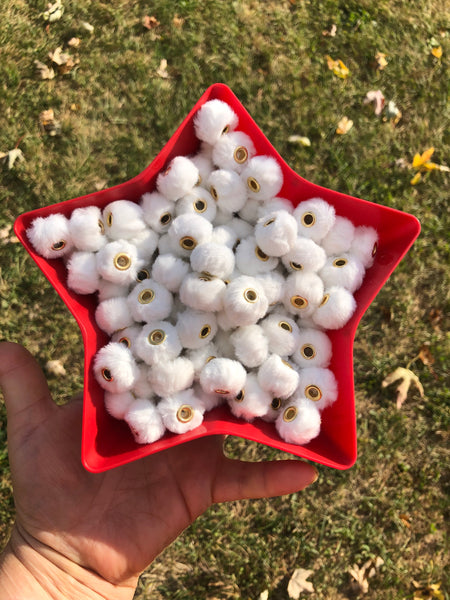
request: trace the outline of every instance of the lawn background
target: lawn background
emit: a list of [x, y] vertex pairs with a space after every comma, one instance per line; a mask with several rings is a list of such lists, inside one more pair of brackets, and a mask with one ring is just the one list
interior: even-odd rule
[[[51, 358], [61, 360], [67, 376], [48, 375], [55, 401], [62, 402], [82, 387], [83, 346], [78, 328], [57, 295], [14, 238], [11, 226], [20, 213], [118, 184], [145, 169], [207, 87], [216, 81], [228, 84], [290, 167], [314, 183], [414, 214], [422, 223], [422, 234], [363, 317], [356, 336], [354, 355], [359, 458], [352, 470], [340, 472], [320, 467], [320, 479], [309, 491], [278, 499], [233, 503], [212, 508], [181, 536], [142, 577], [135, 598], [172, 599], [258, 598], [267, 589], [271, 600], [287, 599], [287, 582], [297, 566], [310, 570], [315, 593], [301, 596], [328, 600], [360, 597], [361, 593], [348, 570], [380, 556], [384, 563], [370, 580], [366, 599], [448, 598], [446, 523], [448, 506], [449, 236], [448, 172], [433, 170], [412, 186], [414, 155], [434, 146], [433, 162], [449, 166], [449, 106], [450, 4], [446, 1], [243, 1], [65, 2], [61, 20], [45, 21], [46, 2], [17, 0], [13, 3], [2, 0], [0, 30], [0, 152], [20, 148], [25, 160], [0, 165], [0, 325], [2, 339], [24, 342], [44, 367]], [[0, 410], [0, 544], [5, 542], [14, 516], [6, 444], [4, 406]], [[424, 398], [412, 387], [401, 410], [396, 409], [395, 386], [381, 389], [382, 379], [399, 366], [412, 368], [424, 386]], [[41, 80], [35, 60], [52, 67], [48, 54], [60, 46], [74, 58], [74, 68], [49, 80]], [[373, 105], [363, 105], [366, 92], [380, 89], [403, 113], [397, 124], [385, 113], [375, 117]], [[240, 440], [229, 440], [229, 454], [252, 460], [279, 457], [281, 453]], [[38, 121], [42, 110], [54, 109], [58, 135], [50, 135]], [[326, 56], [342, 60], [351, 72], [344, 80], [328, 69]], [[336, 134], [337, 124], [346, 115], [354, 125], [344, 136]], [[144, 16], [154, 16], [160, 24], [149, 30], [143, 25]], [[288, 141], [293, 134], [308, 137], [310, 146]], [[384, 53], [388, 64], [381, 70], [376, 53]], [[81, 39], [79, 47], [67, 46], [73, 37]], [[429, 586], [441, 583], [440, 595]]]

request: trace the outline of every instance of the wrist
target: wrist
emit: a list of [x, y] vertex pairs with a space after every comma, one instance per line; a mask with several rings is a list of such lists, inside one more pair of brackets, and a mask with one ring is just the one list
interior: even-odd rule
[[17, 526], [14, 526], [10, 540], [0, 557], [0, 599], [5, 600], [132, 600], [137, 580], [128, 582], [122, 586], [109, 582], [93, 571], [75, 563], [63, 555], [35, 539], [24, 535]]

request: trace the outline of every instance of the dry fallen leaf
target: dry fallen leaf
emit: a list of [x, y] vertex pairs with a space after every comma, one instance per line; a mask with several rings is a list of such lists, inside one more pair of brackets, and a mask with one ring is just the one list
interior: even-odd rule
[[161, 58], [160, 64], [156, 72], [158, 76], [165, 79], [169, 77], [169, 74], [167, 70], [167, 60], [163, 58], [162, 60]]
[[57, 65], [59, 74], [65, 74], [69, 72], [79, 63], [79, 59], [75, 59], [67, 53], [63, 52], [62, 47], [57, 47], [54, 52], [49, 52], [48, 56], [53, 63]]
[[142, 24], [146, 29], [150, 30], [154, 29], [160, 25], [160, 22], [153, 16], [145, 15], [142, 20]]
[[421, 398], [424, 398], [424, 392], [423, 387], [418, 377], [409, 369], [398, 367], [383, 380], [381, 387], [384, 388], [397, 381], [401, 380], [401, 382], [396, 389], [397, 395], [396, 404], [398, 409], [400, 409], [407, 398], [408, 391], [412, 383], [418, 390]]
[[412, 168], [417, 170], [417, 172], [410, 182], [414, 186], [422, 177], [422, 173], [426, 173], [434, 170], [438, 170], [444, 172], [450, 172], [450, 168], [445, 165], [440, 165], [435, 163], [430, 160], [434, 152], [434, 147], [430, 147], [424, 152], [422, 154], [416, 153], [413, 159]]
[[289, 598], [293, 600], [298, 600], [302, 592], [307, 592], [311, 593], [315, 591], [312, 583], [307, 580], [309, 576], [314, 572], [308, 569], [298, 568], [294, 572], [288, 584], [287, 590]]
[[48, 360], [45, 366], [47, 372], [52, 375], [57, 376], [65, 376], [66, 372], [65, 368], [60, 360]]
[[52, 4], [50, 2], [47, 6], [47, 10], [42, 14], [43, 19], [49, 23], [55, 22], [61, 18], [64, 12], [64, 8], [62, 4], [61, 0], [56, 0], [56, 2]]
[[322, 31], [322, 35], [325, 37], [335, 37], [337, 31], [337, 27], [336, 24], [332, 24], [330, 30], [324, 30]]
[[0, 230], [0, 245], [6, 245], [12, 243], [19, 243], [19, 239], [17, 237], [14, 233], [12, 227], [12, 225], [8, 225], [1, 229]]
[[375, 59], [377, 62], [377, 69], [381, 71], [382, 70], [388, 65], [388, 61], [386, 59], [386, 54], [381, 52], [377, 52], [375, 55]]
[[309, 138], [304, 136], [294, 135], [292, 135], [288, 137], [288, 142], [293, 143], [299, 144], [305, 147], [309, 147], [311, 146], [311, 142]]
[[402, 117], [402, 113], [401, 112], [396, 105], [394, 101], [390, 100], [387, 105], [385, 112], [386, 120], [392, 121], [393, 125], [395, 125], [399, 122]]
[[269, 595], [269, 591], [268, 590], [264, 590], [260, 595], [258, 600], [268, 600]]
[[353, 121], [344, 116], [339, 122], [336, 130], [336, 134], [343, 135], [347, 134], [349, 130], [353, 127]]
[[54, 79], [55, 75], [53, 68], [49, 67], [45, 64], [39, 61], [40, 60], [35, 60], [34, 63], [39, 73], [40, 78], [43, 80], [50, 80]]
[[326, 56], [328, 68], [333, 71], [335, 75], [343, 79], [347, 78], [350, 72], [348, 68], [341, 59], [334, 60], [333, 58], [328, 55]]
[[413, 580], [413, 584], [416, 589], [414, 593], [413, 600], [444, 600], [444, 594], [441, 589], [441, 583], [422, 585]]
[[183, 27], [185, 20], [184, 18], [180, 17], [176, 14], [175, 14], [172, 20], [173, 26], [179, 29], [180, 29]]
[[385, 103], [385, 98], [382, 92], [378, 89], [379, 90], [372, 90], [367, 93], [365, 98], [363, 102], [365, 104], [374, 103], [374, 111], [376, 116], [378, 116], [382, 113]]
[[78, 48], [81, 44], [81, 39], [77, 37], [72, 37], [67, 43], [67, 44], [69, 47]]
[[61, 126], [59, 122], [55, 118], [53, 109], [48, 109], [41, 112], [39, 116], [39, 123], [42, 131], [53, 137], [59, 135], [61, 132]]
[[431, 53], [434, 57], [439, 59], [441, 58], [443, 53], [441, 45], [437, 47], [433, 47], [431, 50]]
[[369, 579], [373, 577], [376, 573], [377, 569], [378, 569], [385, 563], [381, 557], [377, 557], [374, 559], [370, 559], [361, 567], [355, 564], [348, 571], [355, 583], [359, 593], [366, 594], [369, 589]]
[[94, 32], [94, 26], [93, 26], [89, 23], [85, 21], [81, 21], [80, 24], [81, 28], [88, 32], [88, 33], [93, 34]]
[[13, 168], [16, 161], [21, 162], [25, 160], [22, 150], [15, 148], [11, 150], [6, 152], [0, 152], [0, 160], [6, 162], [9, 170]]

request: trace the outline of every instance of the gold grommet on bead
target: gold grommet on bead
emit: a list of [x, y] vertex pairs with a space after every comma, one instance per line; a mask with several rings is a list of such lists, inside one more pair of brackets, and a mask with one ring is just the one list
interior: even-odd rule
[[164, 171], [163, 175], [166, 176], [167, 176], [170, 171], [172, 167], [170, 166], [169, 165], [165, 171]]
[[186, 404], [180, 406], [177, 411], [176, 416], [179, 422], [183, 423], [187, 423], [191, 421], [193, 419], [194, 415], [194, 411], [192, 407], [192, 406]]
[[107, 227], [111, 227], [113, 222], [113, 216], [112, 212], [109, 212], [106, 217], [106, 224], [109, 226]]
[[298, 295], [294, 296], [292, 296], [290, 300], [292, 306], [297, 309], [303, 309], [307, 307], [308, 303], [307, 299]]
[[151, 289], [144, 289], [139, 293], [138, 298], [139, 303], [143, 304], [147, 304], [151, 303], [154, 299], [155, 295], [154, 291]]
[[338, 258], [334, 260], [332, 264], [336, 267], [344, 267], [348, 262], [349, 261], [345, 258]]
[[374, 257], [377, 252], [378, 248], [378, 244], [379, 243], [375, 242], [372, 250], [372, 257]]
[[223, 128], [222, 133], [223, 134], [227, 134], [230, 130], [230, 125], [228, 124]]
[[287, 366], [291, 369], [293, 369], [292, 365], [287, 361], [282, 359], [282, 363]]
[[110, 382], [114, 380], [113, 376], [108, 368], [103, 368], [101, 372], [101, 374], [104, 380], [108, 382]]
[[197, 245], [197, 241], [193, 238], [190, 236], [185, 236], [180, 239], [179, 244], [184, 250], [188, 250], [189, 251], [193, 250], [196, 246]]
[[199, 280], [207, 282], [212, 281], [213, 277], [212, 275], [206, 272], [202, 272], [199, 276], [198, 278]]
[[303, 269], [303, 266], [299, 263], [292, 261], [291, 260], [289, 264], [292, 269], [298, 271]]
[[271, 402], [271, 408], [274, 410], [278, 410], [281, 408], [282, 404], [282, 403], [281, 399], [276, 397], [277, 398], [273, 398]]
[[216, 356], [212, 355], [210, 356], [206, 359], [205, 364], [209, 363], [212, 360], [216, 358]]
[[285, 410], [283, 414], [283, 419], [286, 423], [291, 422], [296, 418], [298, 413], [298, 409], [294, 406], [290, 406], [285, 409]]
[[258, 295], [256, 291], [250, 288], [247, 288], [244, 292], [243, 294], [244, 298], [247, 302], [252, 303], [256, 302], [258, 298]]
[[159, 220], [161, 225], [165, 226], [166, 225], [167, 225], [171, 222], [172, 218], [172, 214], [170, 212], [166, 212], [161, 215]]
[[248, 177], [247, 180], [247, 185], [250, 190], [255, 193], [259, 192], [261, 188], [261, 187], [258, 181], [253, 177]]
[[229, 390], [223, 389], [215, 389], [214, 392], [215, 393], [219, 395], [225, 395], [229, 394]]
[[292, 332], [292, 328], [291, 324], [285, 321], [280, 321], [278, 324], [279, 327], [287, 331]]
[[258, 259], [264, 262], [268, 261], [269, 257], [269, 256], [260, 249], [259, 246], [256, 246], [255, 249], [255, 253]]
[[201, 199], [197, 199], [193, 204], [193, 205], [195, 212], [200, 213], [201, 213], [205, 212], [207, 208], [207, 204], [205, 200]]
[[101, 234], [104, 235], [105, 233], [105, 227], [103, 222], [100, 218], [98, 221], [98, 226]]
[[138, 273], [136, 279], [139, 282], [141, 282], [145, 280], [150, 278], [150, 272], [146, 269], [141, 269]]
[[118, 340], [118, 342], [128, 348], [130, 348], [131, 344], [130, 340], [129, 338], [124, 336]]
[[316, 221], [316, 218], [314, 214], [315, 213], [307, 212], [302, 215], [301, 222], [305, 227], [310, 227], [314, 225]]
[[263, 225], [264, 227], [268, 227], [270, 225], [275, 222], [276, 218], [274, 217], [266, 221]]
[[200, 174], [199, 173], [198, 179], [196, 185], [196, 186], [200, 186], [202, 182], [202, 178]]
[[208, 324], [207, 324], [203, 326], [200, 332], [199, 337], [202, 339], [204, 339], [210, 335], [211, 331], [211, 326]]
[[313, 401], [318, 401], [321, 399], [322, 395], [321, 389], [317, 386], [313, 385], [308, 385], [305, 389], [305, 396], [308, 398]]
[[215, 187], [214, 186], [210, 186], [210, 193], [214, 200], [217, 201], [218, 201], [219, 197], [218, 193]]
[[329, 298], [329, 294], [325, 294], [323, 297], [321, 302], [319, 306], [323, 306], [324, 305], [328, 302]]
[[116, 269], [121, 270], [126, 270], [130, 268], [132, 262], [131, 259], [128, 254], [124, 253], [118, 253], [114, 258], [114, 265]]
[[163, 343], [166, 338], [166, 334], [163, 330], [159, 329], [156, 329], [149, 333], [148, 340], [151, 345], [158, 345], [162, 343]]
[[313, 346], [309, 344], [304, 344], [301, 349], [301, 353], [304, 358], [308, 360], [314, 358], [316, 354], [316, 352]]
[[238, 394], [234, 397], [235, 401], [240, 402], [241, 402], [244, 400], [245, 394], [245, 390], [243, 389], [238, 392]]
[[235, 162], [239, 164], [243, 164], [248, 158], [248, 153], [247, 149], [243, 146], [238, 146], [235, 150], [233, 156]]
[[52, 244], [51, 249], [55, 251], [60, 251], [64, 249], [66, 245], [66, 241], [64, 240], [60, 240]]

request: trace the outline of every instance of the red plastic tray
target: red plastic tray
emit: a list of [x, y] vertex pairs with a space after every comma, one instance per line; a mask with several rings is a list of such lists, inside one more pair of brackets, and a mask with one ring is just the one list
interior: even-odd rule
[[[82, 438], [82, 462], [89, 471], [101, 472], [168, 448], [206, 435], [227, 434], [255, 441], [337, 469], [346, 469], [354, 464], [357, 454], [356, 425], [354, 398], [353, 359], [353, 340], [358, 323], [365, 311], [420, 232], [420, 223], [412, 215], [321, 187], [305, 180], [291, 169], [277, 152], [230, 89], [222, 84], [213, 84], [201, 97], [165, 146], [148, 167], [136, 177], [115, 187], [25, 213], [17, 218], [14, 229], [20, 241], [61, 297], [77, 321], [82, 333], [85, 353], [84, 378], [84, 408]], [[156, 176], [174, 156], [194, 153], [200, 145], [194, 134], [193, 117], [199, 107], [207, 101], [217, 98], [229, 103], [239, 117], [239, 128], [252, 137], [258, 154], [271, 155], [277, 159], [283, 171], [284, 181], [280, 196], [290, 199], [295, 207], [303, 199], [320, 196], [335, 207], [337, 214], [348, 218], [356, 225], [371, 225], [379, 234], [378, 248], [373, 266], [367, 270], [362, 286], [356, 293], [357, 308], [351, 320], [340, 330], [327, 332], [333, 343], [333, 357], [330, 367], [337, 377], [339, 393], [337, 401], [323, 412], [320, 435], [304, 447], [286, 443], [279, 437], [274, 426], [258, 419], [251, 423], [235, 418], [226, 407], [219, 407], [207, 413], [201, 426], [188, 433], [179, 435], [168, 433], [155, 443], [147, 445], [136, 444], [126, 423], [112, 418], [104, 408], [103, 391], [94, 378], [91, 366], [94, 355], [109, 339], [96, 325], [94, 315], [97, 300], [96, 295], [84, 296], [76, 294], [66, 287], [66, 270], [62, 259], [48, 260], [36, 254], [27, 237], [26, 230], [36, 217], [58, 212], [69, 216], [76, 207], [95, 205], [102, 207], [114, 200], [123, 199], [138, 201], [143, 193], [154, 189]]]

